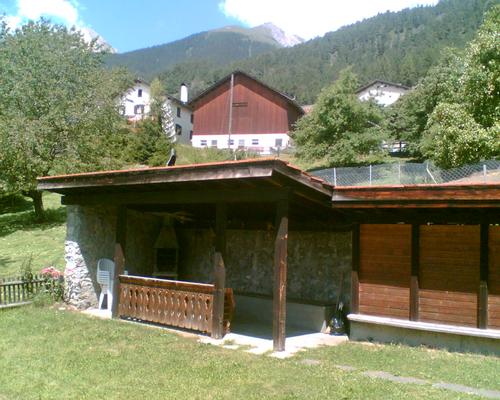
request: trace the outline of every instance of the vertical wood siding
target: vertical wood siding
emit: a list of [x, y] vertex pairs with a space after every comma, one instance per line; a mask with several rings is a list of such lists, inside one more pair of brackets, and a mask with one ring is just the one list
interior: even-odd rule
[[500, 226], [489, 226], [489, 266], [488, 289], [489, 296], [488, 297], [488, 328], [495, 329], [500, 329]]
[[[279, 94], [242, 75], [235, 75], [233, 98], [233, 109], [232, 134], [271, 133], [287, 133], [299, 116], [298, 112]], [[230, 83], [229, 81], [217, 87], [200, 100], [195, 109], [194, 116], [193, 135], [208, 134], [228, 135], [229, 101]]]
[[480, 226], [443, 225], [420, 226], [420, 267], [419, 316], [420, 321], [476, 327], [477, 323], [477, 295], [479, 286], [480, 250]]
[[368, 225], [362, 224], [360, 228], [360, 260], [359, 283], [359, 312], [363, 314], [383, 316], [405, 319], [409, 319], [409, 291], [411, 271], [411, 225], [382, 225], [372, 224]]

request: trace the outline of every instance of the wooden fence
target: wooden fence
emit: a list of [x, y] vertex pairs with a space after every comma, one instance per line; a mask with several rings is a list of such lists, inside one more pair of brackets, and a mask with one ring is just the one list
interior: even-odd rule
[[10, 278], [4, 278], [0, 279], [0, 307], [28, 302], [32, 297], [43, 285], [44, 281], [41, 276], [34, 276], [33, 279], [28, 282], [24, 281], [20, 277]]
[[[206, 284], [167, 280], [121, 275], [120, 280], [120, 290], [118, 310], [120, 317], [150, 322], [208, 333], [212, 332], [214, 292], [214, 285]], [[234, 299], [232, 289], [225, 289], [223, 332], [228, 332], [234, 309]]]

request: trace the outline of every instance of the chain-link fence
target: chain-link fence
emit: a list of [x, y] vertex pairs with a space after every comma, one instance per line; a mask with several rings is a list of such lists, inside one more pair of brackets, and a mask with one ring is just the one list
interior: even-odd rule
[[496, 182], [500, 183], [500, 160], [490, 160], [474, 164], [466, 165], [461, 167], [450, 169], [442, 169], [435, 166], [431, 163], [396, 163], [357, 167], [347, 167], [333, 168], [313, 171], [312, 174], [321, 178], [337, 186], [361, 186], [394, 185], [401, 184], [405, 185], [416, 184], [467, 183], [489, 183]]

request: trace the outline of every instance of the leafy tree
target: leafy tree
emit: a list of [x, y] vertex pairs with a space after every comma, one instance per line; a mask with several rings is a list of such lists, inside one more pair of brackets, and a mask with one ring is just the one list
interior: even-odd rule
[[467, 48], [464, 57], [464, 69], [459, 80], [461, 84], [457, 95], [441, 101], [435, 108], [429, 119], [422, 142], [423, 153], [442, 167], [453, 167], [487, 158], [500, 156], [500, 48], [498, 41], [500, 34], [500, 4], [487, 13], [485, 20], [476, 37]]
[[430, 69], [428, 74], [420, 81], [416, 87], [387, 109], [387, 117], [384, 122], [384, 127], [393, 139], [405, 141], [409, 152], [412, 156], [421, 157], [420, 143], [427, 125], [428, 119], [439, 102], [453, 102], [459, 96], [460, 86], [460, 79], [463, 68], [463, 64], [460, 53], [453, 49], [446, 49], [438, 65]]
[[381, 118], [381, 112], [378, 106], [370, 102], [361, 102], [354, 93], [358, 85], [357, 77], [348, 69], [341, 72], [339, 79], [332, 85], [322, 91], [314, 108], [311, 113], [301, 118], [297, 123], [292, 133], [292, 137], [297, 148], [297, 156], [301, 159], [324, 159], [328, 165], [342, 166], [377, 161], [382, 157], [381, 145], [382, 139], [378, 125]]
[[45, 175], [85, 171], [116, 166], [120, 163], [108, 150], [113, 134], [121, 122], [117, 109], [116, 98], [128, 85], [128, 77], [121, 71], [106, 70], [103, 66], [103, 57], [95, 43], [86, 44], [79, 33], [61, 26], [53, 25], [44, 19], [37, 22], [31, 22], [11, 33], [3, 24], [0, 30], [0, 178], [5, 181], [8, 190], [21, 192], [33, 199], [36, 217], [43, 218], [43, 206], [41, 193], [36, 190], [36, 178]]
[[464, 60], [465, 70], [461, 80], [463, 86], [464, 100], [470, 113], [473, 115], [475, 120], [485, 127], [490, 127], [500, 120], [500, 4], [490, 10], [486, 15], [484, 24], [480, 28], [476, 37], [467, 48]]
[[461, 104], [440, 103], [432, 114], [421, 146], [424, 156], [434, 161], [436, 165], [445, 168], [457, 167], [464, 164], [476, 162], [498, 155], [500, 142], [498, 135], [500, 131], [500, 124], [492, 128], [485, 128], [478, 123], [474, 119]]

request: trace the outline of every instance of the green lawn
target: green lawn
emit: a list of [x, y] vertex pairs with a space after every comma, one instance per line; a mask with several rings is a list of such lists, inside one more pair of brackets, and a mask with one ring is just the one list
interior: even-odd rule
[[[443, 399], [476, 398], [471, 396], [433, 388], [429, 385], [404, 385], [365, 377], [359, 371], [346, 372], [336, 368], [335, 364], [349, 364], [365, 368], [373, 368], [425, 377], [434, 382], [443, 380], [471, 385], [475, 382], [491, 388], [498, 387], [498, 374], [500, 362], [497, 358], [471, 355], [456, 355], [441, 351], [388, 346], [369, 346], [361, 344], [347, 344], [332, 348], [321, 348], [305, 352], [290, 359], [282, 360], [197, 343], [194, 339], [184, 338], [158, 329], [117, 321], [93, 319], [77, 313], [47, 308], [27, 308], [0, 311], [0, 399], [93, 399], [98, 398], [121, 399], [376, 399]], [[321, 360], [320, 365], [305, 365], [304, 358]]]
[[23, 198], [0, 199], [0, 277], [19, 275], [21, 265], [31, 257], [33, 272], [37, 272], [44, 267], [52, 265], [60, 269], [64, 269], [64, 246], [66, 211], [60, 203], [60, 195], [46, 193], [44, 197], [44, 202], [47, 213], [47, 222], [36, 224], [30, 201]]

